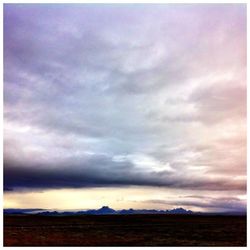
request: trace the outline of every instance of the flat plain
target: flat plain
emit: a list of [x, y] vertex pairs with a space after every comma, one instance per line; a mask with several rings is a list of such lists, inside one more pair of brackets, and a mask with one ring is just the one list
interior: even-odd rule
[[242, 216], [186, 215], [170, 215], [158, 214], [148, 215], [97, 215], [61, 216], [18, 215], [4, 215], [4, 246], [246, 246], [246, 216]]

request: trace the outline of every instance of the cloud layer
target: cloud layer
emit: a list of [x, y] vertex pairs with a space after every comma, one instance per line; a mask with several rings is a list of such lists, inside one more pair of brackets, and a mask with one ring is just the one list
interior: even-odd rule
[[212, 190], [246, 192], [246, 6], [241, 4], [199, 5], [39, 5], [6, 4], [4, 8], [4, 182], [5, 190], [63, 188], [68, 187], [133, 186], [161, 186], [175, 189], [194, 190]]

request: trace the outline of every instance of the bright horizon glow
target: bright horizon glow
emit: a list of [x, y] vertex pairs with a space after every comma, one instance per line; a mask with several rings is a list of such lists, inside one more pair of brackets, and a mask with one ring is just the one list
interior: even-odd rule
[[[189, 195], [183, 195], [183, 191], [179, 190], [169, 190], [164, 188], [136, 187], [118, 187], [116, 188], [99, 188], [77, 189], [70, 189], [50, 190], [41, 192], [31, 191], [33, 192], [21, 191], [20, 193], [12, 192], [5, 194], [5, 198], [4, 208], [19, 208], [24, 209], [33, 208], [37, 208], [53, 210], [78, 210], [97, 209], [106, 205], [117, 210], [133, 208], [134, 209], [150, 209], [167, 210], [179, 207], [183, 207], [190, 210], [200, 212], [218, 212], [230, 211], [242, 206], [246, 203], [246, 198], [244, 194], [235, 199], [229, 200], [232, 193], [228, 193], [226, 197], [221, 197], [220, 192], [212, 191], [213, 199], [207, 204], [208, 208], [206, 208], [206, 202], [203, 201], [212, 194], [204, 191], [200, 197], [195, 197], [196, 191], [190, 191]], [[221, 208], [220, 200], [225, 200], [225, 199], [231, 202], [232, 207], [230, 210], [226, 207]], [[190, 202], [191, 197], [195, 205]]]

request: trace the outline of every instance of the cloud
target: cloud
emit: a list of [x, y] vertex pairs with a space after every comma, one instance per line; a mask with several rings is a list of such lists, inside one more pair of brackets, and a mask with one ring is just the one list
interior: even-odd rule
[[6, 190], [25, 188], [49, 189], [49, 188], [134, 185], [143, 186], [160, 186], [175, 189], [216, 190], [246, 190], [246, 158], [246, 5], [189, 5], [140, 5], [136, 6], [98, 5], [94, 6], [82, 5], [8, 5], [4, 6], [4, 180]]
[[69, 188], [92, 187], [117, 186], [153, 186], [174, 188], [181, 189], [216, 190], [246, 190], [245, 180], [229, 180], [226, 178], [208, 178], [198, 179], [191, 176], [184, 176], [180, 174], [174, 174], [174, 172], [168, 170], [156, 171], [152, 168], [151, 170], [141, 169], [140, 166], [137, 166], [138, 162], [134, 162], [123, 159], [110, 159], [109, 157], [101, 155], [92, 155], [72, 160], [71, 158], [62, 160], [60, 162], [52, 163], [49, 165], [42, 162], [35, 165], [24, 165], [18, 161], [19, 165], [9, 165], [9, 163], [5, 163], [4, 180], [4, 185], [6, 190], [22, 188], [36, 188], [40, 189], [55, 188]]
[[237, 211], [246, 212], [246, 201], [238, 198], [232, 197], [219, 197], [215, 198], [206, 196], [182, 196], [184, 197], [180, 197], [178, 201], [164, 200], [149, 200], [144, 202], [149, 202], [154, 203], [178, 206], [190, 207], [197, 207], [198, 209], [202, 209], [206, 208], [210, 211], [222, 211], [233, 212]]

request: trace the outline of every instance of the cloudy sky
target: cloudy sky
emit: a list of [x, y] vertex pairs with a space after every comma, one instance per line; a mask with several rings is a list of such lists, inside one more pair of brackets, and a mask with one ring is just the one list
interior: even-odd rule
[[4, 207], [9, 208], [33, 208], [78, 209], [97, 208], [105, 204], [114, 208], [146, 208], [169, 209], [179, 206], [197, 211], [243, 211], [246, 206], [246, 6], [241, 4], [155, 5], [67, 4], [63, 5], [49, 4], [5, 4], [4, 11]]

